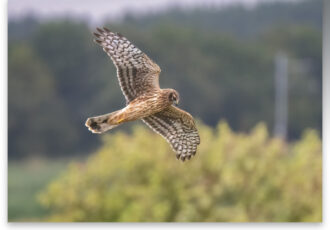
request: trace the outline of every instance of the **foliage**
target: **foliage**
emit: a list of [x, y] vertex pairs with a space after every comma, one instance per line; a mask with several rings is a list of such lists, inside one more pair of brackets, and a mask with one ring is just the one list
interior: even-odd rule
[[221, 122], [215, 130], [200, 124], [201, 144], [195, 157], [190, 161], [182, 163], [176, 159], [168, 144], [159, 136], [140, 126], [135, 126], [131, 135], [119, 132], [105, 136], [103, 146], [84, 163], [72, 163], [62, 175], [51, 183], [39, 196], [41, 203], [51, 211], [48, 221], [145, 221], [149, 222], [168, 221], [227, 221], [236, 222], [255, 221], [303, 221], [320, 222], [322, 217], [322, 165], [321, 142], [315, 130], [308, 130], [303, 134], [302, 139], [292, 144], [288, 144], [278, 139], [269, 137], [265, 123], [260, 123], [248, 134], [233, 132], [225, 122]]
[[169, 24], [175, 24], [184, 27], [187, 25], [191, 25], [196, 28], [204, 28], [206, 33], [210, 31], [216, 31], [228, 34], [232, 34], [241, 39], [249, 39], [254, 38], [275, 25], [286, 25], [293, 24], [297, 26], [303, 26], [308, 25], [322, 29], [322, 10], [323, 4], [322, 0], [302, 0], [298, 2], [286, 1], [268, 1], [260, 2], [253, 7], [248, 9], [241, 4], [235, 4], [225, 7], [202, 7], [184, 11], [181, 9], [174, 8], [168, 12], [166, 11], [162, 14], [151, 14], [137, 20], [137, 17], [128, 15], [126, 21], [130, 22], [134, 25], [148, 27], [152, 27], [156, 24], [165, 22]]
[[[45, 64], [31, 48], [25, 44], [9, 45], [9, 52], [8, 69], [9, 73], [8, 90], [9, 99], [8, 100], [8, 112], [9, 118], [8, 122], [9, 148], [9, 152], [21, 157], [32, 151], [36, 155], [40, 155], [45, 152], [54, 153], [53, 149], [57, 151], [66, 151], [70, 150], [77, 140], [75, 131], [66, 118], [68, 115], [63, 102], [57, 95], [55, 88], [55, 79]], [[67, 128], [65, 134], [60, 130], [61, 126]]]

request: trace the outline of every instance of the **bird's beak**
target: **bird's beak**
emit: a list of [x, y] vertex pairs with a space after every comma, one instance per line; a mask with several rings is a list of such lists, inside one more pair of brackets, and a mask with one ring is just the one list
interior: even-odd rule
[[179, 101], [177, 100], [175, 100], [174, 104], [177, 106], [179, 103]]

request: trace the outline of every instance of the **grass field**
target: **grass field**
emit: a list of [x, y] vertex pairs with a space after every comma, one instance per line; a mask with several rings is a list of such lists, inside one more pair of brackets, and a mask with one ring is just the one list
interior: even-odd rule
[[58, 176], [65, 167], [70, 163], [72, 159], [42, 160], [44, 159], [31, 159], [24, 161], [10, 161], [8, 164], [8, 222], [23, 221], [39, 221], [43, 219], [48, 212], [39, 205], [37, 198], [38, 193], [53, 179]]

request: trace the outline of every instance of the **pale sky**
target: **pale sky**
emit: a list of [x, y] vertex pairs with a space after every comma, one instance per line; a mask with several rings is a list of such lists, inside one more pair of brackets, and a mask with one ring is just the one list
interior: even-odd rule
[[32, 13], [41, 17], [57, 17], [64, 16], [86, 18], [93, 23], [100, 22], [106, 18], [113, 19], [119, 19], [127, 13], [136, 14], [143, 14], [151, 12], [158, 12], [163, 11], [173, 6], [185, 8], [198, 7], [221, 7], [233, 4], [242, 4], [248, 7], [253, 7], [257, 3], [271, 1], [299, 1], [297, 0], [135, 0], [74, 0], [9, 0], [8, 5], [8, 14], [9, 18], [15, 18], [24, 16]]

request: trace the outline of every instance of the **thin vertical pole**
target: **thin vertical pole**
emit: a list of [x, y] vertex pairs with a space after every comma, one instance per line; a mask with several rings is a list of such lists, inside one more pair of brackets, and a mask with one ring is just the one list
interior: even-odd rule
[[275, 110], [275, 114], [274, 135], [283, 139], [287, 139], [287, 134], [288, 112], [288, 59], [286, 55], [282, 52], [278, 52], [275, 57]]

